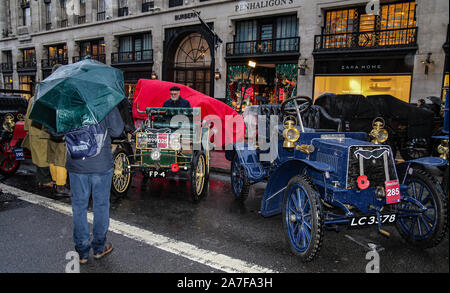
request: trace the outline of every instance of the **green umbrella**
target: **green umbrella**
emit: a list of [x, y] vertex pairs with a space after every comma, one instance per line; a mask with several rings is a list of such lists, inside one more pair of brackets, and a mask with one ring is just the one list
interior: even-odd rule
[[30, 114], [30, 119], [46, 126], [58, 133], [65, 132], [85, 126], [99, 123], [120, 101], [125, 98], [123, 72], [120, 70], [91, 59], [87, 59], [76, 63], [63, 66], [59, 68], [37, 86], [33, 107]]

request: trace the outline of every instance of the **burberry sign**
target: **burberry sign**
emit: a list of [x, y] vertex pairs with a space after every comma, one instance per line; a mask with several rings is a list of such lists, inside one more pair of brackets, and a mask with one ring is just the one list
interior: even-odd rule
[[[175, 21], [177, 21], [187, 19], [196, 18], [197, 16], [198, 15], [194, 12], [189, 12], [191, 13], [187, 13], [176, 15], [175, 16]], [[199, 10], [198, 14], [202, 13]]]

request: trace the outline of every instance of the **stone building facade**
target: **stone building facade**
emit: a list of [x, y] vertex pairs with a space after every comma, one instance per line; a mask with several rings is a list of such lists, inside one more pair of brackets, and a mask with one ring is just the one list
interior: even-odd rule
[[[293, 93], [315, 97], [324, 92], [356, 94], [391, 94], [411, 103], [428, 96], [441, 96], [443, 84], [448, 82], [448, 69], [444, 68], [446, 53], [443, 47], [448, 37], [449, 4], [447, 0], [423, 0], [381, 1], [353, 0], [342, 1], [288, 0], [83, 0], [0, 0], [0, 53], [1, 73], [0, 88], [32, 90], [36, 84], [50, 74], [53, 63], [67, 64], [78, 61], [87, 55], [102, 62], [123, 69], [127, 94], [132, 97], [133, 87], [139, 78], [155, 78], [183, 83], [238, 108], [243, 98], [245, 104], [266, 103], [278, 103]], [[256, 61], [256, 68], [248, 68], [248, 60]], [[197, 13], [206, 24], [202, 25]]]

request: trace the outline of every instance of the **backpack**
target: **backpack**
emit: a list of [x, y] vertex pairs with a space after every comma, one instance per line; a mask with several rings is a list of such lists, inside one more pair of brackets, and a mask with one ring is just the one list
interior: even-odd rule
[[64, 134], [67, 148], [68, 152], [71, 156], [72, 159], [83, 159], [94, 157], [100, 153], [106, 139], [107, 135], [107, 129], [104, 129], [99, 123], [94, 125], [84, 126], [84, 127], [74, 130], [68, 132]]

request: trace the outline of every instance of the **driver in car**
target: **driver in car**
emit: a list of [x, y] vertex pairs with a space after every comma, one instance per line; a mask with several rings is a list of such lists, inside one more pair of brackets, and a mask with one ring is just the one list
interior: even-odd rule
[[180, 88], [176, 86], [170, 88], [170, 99], [166, 100], [163, 104], [163, 107], [167, 107], [184, 108], [191, 108], [190, 102], [180, 96]]

